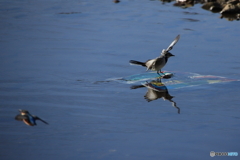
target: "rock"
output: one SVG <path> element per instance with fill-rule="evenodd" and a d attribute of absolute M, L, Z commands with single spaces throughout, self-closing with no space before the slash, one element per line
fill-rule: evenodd
<path fill-rule="evenodd" d="M 209 2 L 205 3 L 202 7 L 203 9 L 212 11 L 213 12 L 219 12 L 223 9 L 223 5 L 218 2 Z"/>
<path fill-rule="evenodd" d="M 194 6 L 194 0 L 176 0 L 176 3 L 172 4 L 175 6 L 179 6 L 185 8 L 186 8 Z"/>
<path fill-rule="evenodd" d="M 222 14 L 227 13 L 240 13 L 240 1 L 238 0 L 232 0 L 228 2 L 227 3 L 220 13 Z"/>
<path fill-rule="evenodd" d="M 224 18 L 228 20 L 228 21 L 232 21 L 236 20 L 239 21 L 240 19 L 240 14 L 232 14 L 224 13 L 226 14 L 221 14 L 221 18 L 220 16 L 221 19 Z"/>
<path fill-rule="evenodd" d="M 119 0 L 113 0 L 114 3 L 119 3 L 121 1 Z"/>

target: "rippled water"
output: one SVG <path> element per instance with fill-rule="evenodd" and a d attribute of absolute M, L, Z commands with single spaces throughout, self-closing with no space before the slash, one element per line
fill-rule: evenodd
<path fill-rule="evenodd" d="M 171 52 L 177 56 L 170 58 L 164 70 L 199 73 L 205 75 L 215 75 L 235 79 L 240 79 L 239 68 L 240 61 L 239 46 L 240 29 L 238 20 L 230 22 L 219 18 L 219 14 L 209 12 L 202 9 L 200 3 L 190 8 L 185 9 L 174 7 L 172 3 L 163 3 L 159 1 L 133 0 L 123 0 L 117 5 L 110 0 L 100 1 L 86 1 L 82 0 L 60 1 L 53 0 L 31 1 L 0 1 L 0 33 L 1 37 L 0 44 L 1 51 L 0 58 L 1 72 L 0 83 L 0 126 L 1 130 L 0 157 L 5 160 L 12 159 L 24 159 L 29 158 L 38 160 L 47 159 L 140 159 L 205 159 L 210 158 L 210 151 L 221 152 L 240 152 L 239 133 L 240 118 L 239 113 L 239 92 L 240 82 L 223 83 L 176 89 L 169 89 L 169 93 L 181 109 L 180 115 L 168 100 L 158 99 L 148 103 L 144 98 L 148 88 L 130 89 L 131 85 L 111 81 L 107 83 L 106 79 L 131 75 L 138 73 L 145 73 L 145 68 L 129 65 L 128 61 L 132 59 L 141 61 L 157 57 L 162 49 L 167 47 L 179 33 L 182 37 Z M 18 113 L 18 109 L 25 109 L 47 121 L 50 126 L 38 121 L 37 126 L 31 127 L 13 119 Z M 235 160 L 239 157 L 230 157 Z"/>

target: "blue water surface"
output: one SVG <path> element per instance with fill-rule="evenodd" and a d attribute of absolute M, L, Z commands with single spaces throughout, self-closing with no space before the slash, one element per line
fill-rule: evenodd
<path fill-rule="evenodd" d="M 239 127 L 240 123 L 239 92 L 240 85 L 239 81 L 173 89 L 169 89 L 168 93 L 181 110 L 179 115 L 170 101 L 161 98 L 148 102 L 143 98 L 148 89 L 144 87 L 137 89 L 130 89 L 131 85 L 106 80 L 106 79 L 144 73 L 146 69 L 142 67 L 129 65 L 129 60 L 136 60 L 143 61 L 159 56 L 160 52 L 170 44 L 179 33 L 181 38 L 171 52 L 176 55 L 169 60 L 164 70 L 198 73 L 204 75 L 215 75 L 240 80 L 239 67 L 240 62 L 239 45 L 240 30 L 238 21 L 229 21 L 219 18 L 219 13 L 214 13 L 201 9 L 201 3 L 186 9 L 173 6 L 173 3 L 164 3 L 160 1 L 142 0 L 123 0 L 119 3 L 114 3 L 110 0 L 61 0 L 37 0 L 33 1 L 25 0 L 1 0 L 0 5 L 0 67 L 0 138 L 0 158 L 6 160 L 24 159 L 45 160 L 51 159 L 67 160 L 71 159 L 92 160 L 100 159 L 119 160 L 127 159 L 131 160 L 188 159 L 211 159 L 209 151 L 222 152 L 240 152 Z M 37 126 L 32 127 L 13 119 L 18 113 L 18 109 L 25 109 L 47 121 L 49 126 L 37 120 Z M 214 157 L 220 159 L 230 159 L 226 157 Z M 240 159 L 238 156 L 231 159 Z"/>

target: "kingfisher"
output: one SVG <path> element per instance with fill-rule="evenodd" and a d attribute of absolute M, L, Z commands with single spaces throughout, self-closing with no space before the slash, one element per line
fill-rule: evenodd
<path fill-rule="evenodd" d="M 15 120 L 22 121 L 27 125 L 32 126 L 38 125 L 36 124 L 36 120 L 39 120 L 46 124 L 48 124 L 47 122 L 34 115 L 32 115 L 28 112 L 30 111 L 24 110 L 19 109 L 20 114 L 18 114 L 15 118 Z"/>

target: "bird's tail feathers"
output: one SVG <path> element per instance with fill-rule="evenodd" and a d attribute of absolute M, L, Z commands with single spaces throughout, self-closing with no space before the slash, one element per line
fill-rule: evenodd
<path fill-rule="evenodd" d="M 133 60 L 130 60 L 129 63 L 135 65 L 147 66 L 145 64 L 145 63 Z"/>

